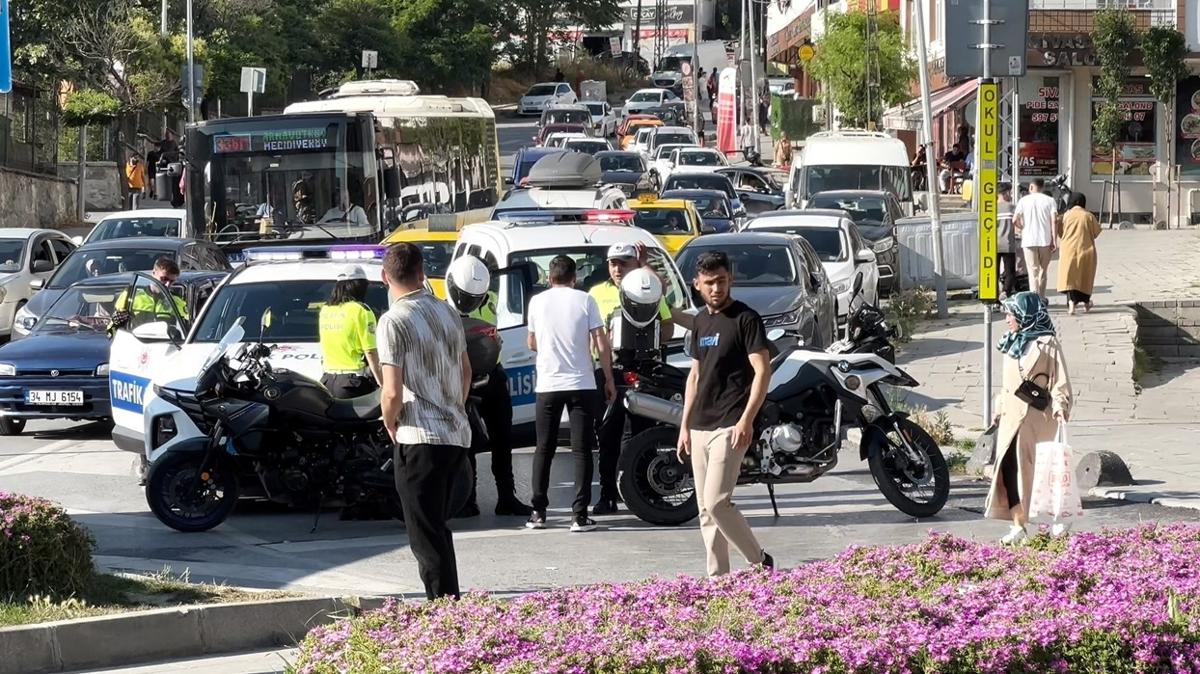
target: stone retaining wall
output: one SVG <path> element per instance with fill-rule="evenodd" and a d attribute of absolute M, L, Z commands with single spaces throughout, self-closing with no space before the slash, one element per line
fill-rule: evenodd
<path fill-rule="evenodd" d="M 1200 358 L 1200 300 L 1194 299 L 1175 300 L 1141 302 L 1136 305 L 1138 326 L 1137 331 L 1137 341 L 1140 346 L 1152 355 L 1162 358 Z"/>
<path fill-rule="evenodd" d="M 0 167 L 0 227 L 54 227 L 73 222 L 76 216 L 76 186 L 75 181 Z"/>

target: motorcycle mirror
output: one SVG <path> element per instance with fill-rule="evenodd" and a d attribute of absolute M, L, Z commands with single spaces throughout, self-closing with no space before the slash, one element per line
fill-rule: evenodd
<path fill-rule="evenodd" d="M 853 280 L 852 290 L 851 297 L 858 295 L 862 289 L 863 279 L 863 275 L 860 271 L 855 276 Z"/>

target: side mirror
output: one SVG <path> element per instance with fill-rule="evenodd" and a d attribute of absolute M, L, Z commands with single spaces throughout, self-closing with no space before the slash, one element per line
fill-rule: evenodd
<path fill-rule="evenodd" d="M 819 289 L 821 286 L 821 284 L 819 276 L 815 274 L 810 274 L 810 283 L 814 289 Z"/>
<path fill-rule="evenodd" d="M 717 229 L 713 225 L 706 223 L 702 223 L 700 228 L 700 232 L 702 235 L 707 234 L 713 234 L 717 233 Z"/>
<path fill-rule="evenodd" d="M 141 342 L 166 342 L 177 343 L 183 340 L 177 328 L 165 321 L 156 321 L 137 326 L 132 331 L 132 335 Z"/>
<path fill-rule="evenodd" d="M 35 260 L 32 265 L 32 273 L 47 273 L 54 270 L 54 263 L 48 260 Z"/>
<path fill-rule="evenodd" d="M 30 281 L 30 288 L 35 291 L 42 289 L 45 285 L 46 280 L 41 278 L 35 278 Z"/>
<path fill-rule="evenodd" d="M 401 177 L 399 167 L 387 167 L 383 172 L 385 196 L 389 198 L 399 198 L 402 192 Z"/>
<path fill-rule="evenodd" d="M 860 264 L 865 263 L 871 263 L 876 261 L 876 257 L 873 251 L 869 249 L 862 249 L 855 255 L 855 262 Z"/>
<path fill-rule="evenodd" d="M 689 334 L 684 336 L 684 346 L 683 351 L 686 356 L 693 359 L 697 357 L 693 350 L 692 346 L 692 342 L 691 335 Z"/>

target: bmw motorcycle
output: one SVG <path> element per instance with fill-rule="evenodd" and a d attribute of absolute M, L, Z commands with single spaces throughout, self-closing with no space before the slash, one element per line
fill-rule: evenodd
<path fill-rule="evenodd" d="M 161 456 L 150 466 L 146 482 L 146 499 L 153 513 L 163 524 L 184 532 L 205 531 L 221 524 L 232 512 L 240 496 L 258 497 L 295 507 L 312 507 L 319 514 L 323 505 L 341 504 L 347 516 L 403 518 L 393 474 L 393 445 L 382 423 L 379 393 L 348 399 L 334 398 L 322 384 L 293 371 L 272 366 L 268 359 L 273 348 L 261 342 L 243 343 L 242 319 L 238 319 L 202 366 L 192 391 L 156 385 L 157 396 L 183 410 L 207 436 Z M 465 459 L 451 498 L 451 512 L 466 502 L 473 479 Z M 483 424 L 473 404 L 467 407 L 474 436 L 485 438 Z M 471 355 L 495 359 L 499 343 L 488 346 Z M 476 330 L 469 342 L 494 341 L 494 336 Z M 485 373 L 474 386 L 487 381 Z"/>
<path fill-rule="evenodd" d="M 837 466 L 844 428 L 857 427 L 863 431 L 859 451 L 881 493 L 894 507 L 913 517 L 932 517 L 944 507 L 949 493 L 949 469 L 939 446 L 924 430 L 890 406 L 882 385 L 914 387 L 919 383 L 893 363 L 895 353 L 887 339 L 897 334 L 884 323 L 882 312 L 857 297 L 858 307 L 852 311 L 846 337 L 824 351 L 792 346 L 775 354 L 770 363 L 772 373 L 766 400 L 754 423 L 754 441 L 744 457 L 738 484 L 767 484 L 776 517 L 775 485 L 812 482 Z M 619 461 L 618 488 L 627 507 L 641 519 L 656 525 L 681 525 L 699 515 L 691 467 L 678 462 L 676 447 L 687 374 L 664 362 L 655 362 L 628 379 L 632 387 L 624 399 L 629 412 L 659 423 L 634 437 Z M 856 296 L 861 288 L 861 275 L 855 281 Z"/>

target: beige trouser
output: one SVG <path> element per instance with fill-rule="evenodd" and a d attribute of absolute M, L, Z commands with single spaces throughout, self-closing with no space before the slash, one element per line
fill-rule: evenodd
<path fill-rule="evenodd" d="M 744 452 L 736 450 L 732 445 L 732 428 L 723 428 L 712 431 L 690 430 L 691 462 L 695 479 L 701 532 L 706 547 L 708 576 L 714 576 L 728 573 L 730 569 L 729 543 L 733 544 L 749 563 L 760 564 L 766 557 L 749 524 L 730 499 L 738 480 Z"/>
<path fill-rule="evenodd" d="M 1037 246 L 1023 248 L 1028 273 L 1030 277 L 1030 290 L 1036 292 L 1045 299 L 1046 295 L 1048 268 L 1052 258 L 1053 250 L 1051 246 Z"/>

